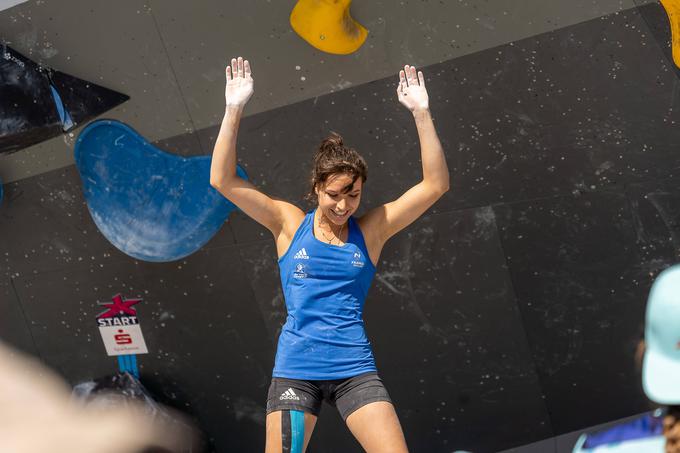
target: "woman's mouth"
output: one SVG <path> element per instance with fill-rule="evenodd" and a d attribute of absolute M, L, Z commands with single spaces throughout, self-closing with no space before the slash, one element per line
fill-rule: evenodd
<path fill-rule="evenodd" d="M 346 211 L 339 211 L 331 210 L 331 212 L 334 216 L 337 219 L 341 220 L 345 218 L 349 212 L 350 211 L 344 210 Z"/>

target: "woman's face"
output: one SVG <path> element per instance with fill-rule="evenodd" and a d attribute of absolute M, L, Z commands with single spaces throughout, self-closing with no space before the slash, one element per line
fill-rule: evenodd
<path fill-rule="evenodd" d="M 357 210 L 360 203 L 362 187 L 362 180 L 359 176 L 352 187 L 348 192 L 347 187 L 352 184 L 352 176 L 343 173 L 329 176 L 325 185 L 316 187 L 315 191 L 318 196 L 318 203 L 323 215 L 333 223 L 339 226 L 344 224 L 353 213 Z"/>

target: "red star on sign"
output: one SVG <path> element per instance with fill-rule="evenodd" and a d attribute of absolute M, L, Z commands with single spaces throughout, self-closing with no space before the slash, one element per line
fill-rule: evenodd
<path fill-rule="evenodd" d="M 120 294 L 116 294 L 112 299 L 114 303 L 98 303 L 108 309 L 108 310 L 98 315 L 96 319 L 104 318 L 108 318 L 123 314 L 131 315 L 136 316 L 136 310 L 130 307 L 142 301 L 142 299 L 132 299 L 124 300 Z"/>

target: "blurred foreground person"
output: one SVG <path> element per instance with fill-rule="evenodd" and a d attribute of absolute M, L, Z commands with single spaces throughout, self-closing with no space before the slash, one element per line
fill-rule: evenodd
<path fill-rule="evenodd" d="M 663 407 L 643 416 L 601 432 L 580 437 L 574 449 L 574 453 L 680 453 L 680 265 L 675 265 L 662 272 L 655 281 L 650 292 L 646 311 L 645 340 L 641 345 L 642 361 L 642 382 L 644 391 L 649 400 Z"/>
<path fill-rule="evenodd" d="M 145 415 L 142 407 L 133 403 L 128 403 L 123 406 L 102 405 L 85 403 L 71 397 L 71 389 L 64 381 L 38 362 L 11 349 L 0 343 L 0 453 L 125 453 L 192 452 L 196 441 L 195 434 L 184 421 L 174 423 L 160 422 Z"/>

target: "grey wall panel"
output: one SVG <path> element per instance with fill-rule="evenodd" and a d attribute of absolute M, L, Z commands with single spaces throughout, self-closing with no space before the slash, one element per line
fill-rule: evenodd
<path fill-rule="evenodd" d="M 134 1 L 119 5 L 101 1 L 68 0 L 64 1 L 32 1 L 0 13 L 0 40 L 38 62 L 83 79 L 88 80 L 130 96 L 131 100 L 104 114 L 108 118 L 114 118 L 128 123 L 151 141 L 192 131 L 194 128 L 169 60 L 169 56 L 158 33 L 150 9 L 144 2 Z M 74 133 L 42 143 L 15 154 L 0 159 L 0 177 L 5 181 L 13 181 L 73 164 L 73 148 L 78 129 Z M 176 149 L 180 154 L 190 154 L 194 150 L 200 150 L 201 144 L 194 138 L 190 150 Z"/>
<path fill-rule="evenodd" d="M 241 258 L 242 251 L 234 247 L 220 247 L 199 252 L 178 263 L 153 264 L 147 263 L 140 264 L 141 276 L 156 304 L 151 339 L 163 350 L 162 354 L 151 354 L 143 372 L 154 370 L 159 381 L 178 381 L 176 386 L 158 385 L 164 389 L 166 399 L 178 388 L 185 396 L 185 400 L 178 400 L 180 407 L 194 414 L 212 441 L 215 451 L 245 451 L 263 449 L 264 411 L 274 349 L 267 336 L 266 327 L 246 274 L 247 265 Z"/>
<path fill-rule="evenodd" d="M 142 134 L 153 140 L 188 132 L 192 129 L 192 122 L 184 103 L 164 45 L 159 35 L 149 6 L 139 0 L 117 5 L 101 1 L 68 0 L 64 1 L 30 2 L 0 14 L 0 38 L 24 54 L 38 62 L 86 80 L 94 82 L 128 95 L 132 99 L 106 115 L 130 123 Z"/>
<path fill-rule="evenodd" d="M 277 258 L 276 246 L 273 237 L 265 241 L 239 246 L 240 256 L 243 263 L 243 269 L 251 286 L 252 291 L 267 331 L 270 343 L 275 346 L 282 326 L 286 320 L 286 306 L 281 286 Z M 273 362 L 267 366 L 268 371 L 273 368 Z"/>
<path fill-rule="evenodd" d="M 23 275 L 49 270 L 93 264 L 101 266 L 120 261 L 133 262 L 131 258 L 117 249 L 101 234 L 91 218 L 82 191 L 80 177 L 76 168 L 72 166 L 40 175 L 29 181 L 20 181 L 6 185 L 4 206 L 0 219 L 0 227 L 8 240 L 0 242 L 0 261 L 10 274 Z M 203 247 L 210 248 L 234 244 L 230 228 L 224 227 Z M 16 241 L 10 238 L 23 238 Z"/>
<path fill-rule="evenodd" d="M 680 140 L 678 129 L 669 126 L 680 118 L 678 109 L 673 109 L 676 77 L 635 9 L 425 68 L 434 118 L 445 150 L 452 177 L 452 190 L 436 205 L 439 211 L 604 189 L 647 179 L 669 177 L 677 171 L 677 154 L 670 144 Z M 368 206 L 394 199 L 421 178 L 417 134 L 410 115 L 396 100 L 395 80 L 389 78 L 289 106 L 285 109 L 254 115 L 243 120 L 239 138 L 239 157 L 254 182 L 266 192 L 300 203 L 304 194 L 313 152 L 321 138 L 333 129 L 343 135 L 347 144 L 358 149 L 369 163 L 369 180 L 363 201 Z M 217 127 L 201 130 L 202 142 L 215 143 Z"/>
<path fill-rule="evenodd" d="M 493 211 L 488 207 L 425 217 L 394 238 L 383 251 L 374 285 L 366 303 L 366 327 L 374 346 L 379 369 L 394 399 L 406 433 L 414 451 L 451 451 L 458 448 L 476 451 L 491 451 L 551 436 L 552 430 L 527 341 L 500 243 Z"/>
<path fill-rule="evenodd" d="M 642 337 L 646 298 L 653 276 L 670 263 L 641 253 L 627 199 L 623 194 L 602 192 L 578 197 L 555 198 L 494 207 L 520 308 L 555 431 L 559 434 L 640 412 L 647 407 L 634 358 L 637 343 Z"/>
<path fill-rule="evenodd" d="M 30 275 L 16 279 L 15 286 L 24 306 L 26 314 L 31 321 L 31 327 L 37 348 L 46 364 L 55 369 L 72 383 L 76 383 L 109 374 L 117 369 L 117 361 L 107 357 L 96 324 L 95 315 L 106 310 L 96 305 L 97 302 L 109 302 L 112 296 L 120 292 L 128 298 L 143 293 L 143 285 L 134 266 L 124 263 L 108 264 L 102 268 L 95 264 L 88 264 Z"/>
<path fill-rule="evenodd" d="M 28 315 L 33 322 L 33 333 L 44 361 L 74 383 L 109 374 L 117 370 L 116 358 L 107 357 L 95 321 L 96 314 L 104 310 L 95 302 L 109 302 L 112 295 L 121 292 L 127 298 L 142 297 L 144 301 L 136 306 L 150 354 L 137 356 L 143 380 L 161 400 L 195 416 L 218 451 L 246 451 L 262 439 L 266 390 L 268 385 L 273 347 L 267 338 L 262 320 L 243 272 L 238 250 L 234 248 L 220 248 L 200 252 L 182 262 L 165 264 L 120 263 L 104 267 L 90 266 L 42 274 L 24 279 L 17 285 Z"/>
<path fill-rule="evenodd" d="M 566 1 L 562 0 L 516 2 L 505 0 L 493 2 L 430 2 L 385 0 L 375 1 L 354 1 L 351 10 L 354 17 L 369 29 L 369 36 L 365 44 L 355 54 L 344 56 L 326 54 L 311 47 L 293 32 L 289 24 L 290 13 L 296 2 L 251 1 L 234 6 L 222 1 L 208 0 L 199 3 L 152 1 L 150 5 L 189 110 L 199 129 L 219 123 L 223 104 L 222 98 L 225 63 L 233 56 L 242 55 L 251 59 L 258 89 L 251 105 L 251 112 L 261 112 L 393 75 L 403 64 L 428 65 L 473 53 L 632 7 L 633 1 L 604 0 L 596 2 L 585 0 Z"/>
<path fill-rule="evenodd" d="M 16 295 L 11 278 L 4 277 L 0 283 L 0 341 L 10 346 L 30 354 L 36 355 L 37 351 L 30 332 L 29 323 L 24 313 L 20 302 Z"/>
<path fill-rule="evenodd" d="M 642 250 L 649 260 L 658 259 L 662 262 L 671 262 L 680 260 L 680 192 L 676 178 L 670 178 L 666 180 L 646 182 L 629 186 L 626 191 L 630 202 L 638 240 L 643 246 Z"/>
<path fill-rule="evenodd" d="M 225 227 L 229 229 L 236 243 L 244 245 L 254 243 L 263 244 L 270 244 L 274 247 L 274 238 L 271 232 L 265 227 L 259 224 L 248 217 L 242 211 L 238 210 L 231 214 Z M 276 252 L 273 248 L 272 250 L 267 251 L 272 259 L 276 259 Z"/>
<path fill-rule="evenodd" d="M 148 2 L 136 1 L 114 6 L 108 3 L 66 0 L 29 2 L 0 13 L 0 39 L 38 60 L 65 72 L 102 84 L 132 96 L 130 101 L 107 115 L 127 122 L 153 141 L 218 124 L 223 105 L 224 62 L 233 55 L 242 54 L 252 59 L 258 82 L 258 91 L 251 105 L 251 113 L 261 112 L 389 76 L 405 63 L 424 66 L 477 52 L 643 4 L 649 0 L 576 0 L 471 2 L 355 1 L 352 7 L 353 15 L 370 30 L 367 42 L 356 54 L 348 56 L 328 55 L 313 49 L 291 30 L 288 18 L 294 2 Z M 56 139 L 28 149 L 19 156 L 6 156 L 0 159 L 0 179 L 12 181 L 72 164 L 72 138 Z M 187 146 L 175 150 L 182 154 L 210 146 L 190 135 Z"/>
<path fill-rule="evenodd" d="M 29 181 L 21 181 L 6 185 L 5 201 L 0 219 L 0 227 L 6 240 L 0 241 L 0 255 L 10 272 L 23 277 L 38 272 L 73 266 L 80 266 L 94 263 L 103 264 L 118 260 L 125 256 L 106 241 L 93 223 L 85 205 L 77 169 L 73 166 L 41 175 Z"/>

